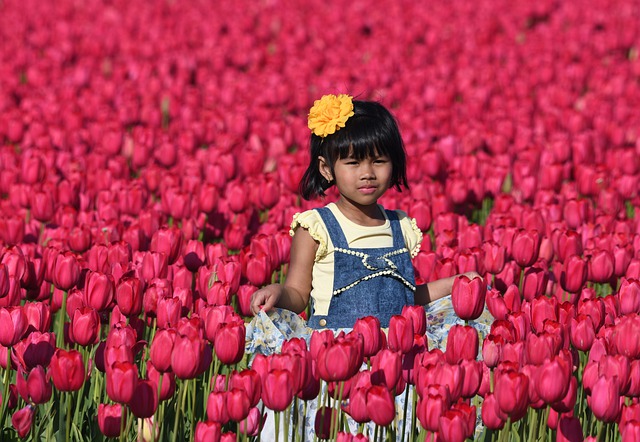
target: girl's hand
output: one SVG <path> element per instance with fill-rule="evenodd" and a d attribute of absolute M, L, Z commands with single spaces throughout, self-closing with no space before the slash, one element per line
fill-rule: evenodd
<path fill-rule="evenodd" d="M 250 306 L 252 312 L 254 316 L 261 311 L 269 311 L 277 305 L 278 301 L 282 295 L 283 289 L 279 284 L 272 284 L 258 290 L 252 294 Z"/>

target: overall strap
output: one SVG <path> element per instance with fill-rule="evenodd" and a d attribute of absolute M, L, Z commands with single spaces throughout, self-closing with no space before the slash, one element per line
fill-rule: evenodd
<path fill-rule="evenodd" d="M 345 249 L 349 247 L 345 236 L 335 216 L 328 207 L 323 207 L 315 209 L 320 215 L 327 229 L 330 238 L 335 248 L 336 247 L 343 248 Z"/>

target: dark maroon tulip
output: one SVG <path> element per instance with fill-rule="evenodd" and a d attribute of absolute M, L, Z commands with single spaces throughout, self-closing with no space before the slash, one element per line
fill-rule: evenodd
<path fill-rule="evenodd" d="M 158 406 L 157 385 L 149 380 L 140 380 L 137 384 L 132 398 L 128 405 L 132 414 L 138 418 L 148 418 L 153 416 Z"/>

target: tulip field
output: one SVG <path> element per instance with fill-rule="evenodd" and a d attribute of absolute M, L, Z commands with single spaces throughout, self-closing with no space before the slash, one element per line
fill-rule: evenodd
<path fill-rule="evenodd" d="M 640 3 L 636 0 L 448 0 L 218 0 L 0 0 L 0 441 L 271 441 L 276 432 L 282 441 L 640 441 Z M 413 264 L 421 282 L 477 270 L 485 279 L 456 278 L 451 301 L 460 320 L 440 349 L 425 336 L 429 326 L 422 307 L 408 306 L 382 331 L 375 317 L 360 318 L 349 333 L 314 332 L 309 341 L 297 338 L 285 342 L 280 353 L 267 356 L 245 353 L 250 297 L 258 288 L 286 277 L 291 239 L 288 228 L 295 213 L 323 205 L 337 196 L 332 191 L 324 201 L 304 201 L 296 186 L 309 163 L 307 114 L 313 102 L 325 93 L 349 93 L 357 99 L 378 100 L 396 115 L 407 150 L 409 189 L 385 193 L 381 204 L 408 212 L 425 236 Z M 486 307 L 494 318 L 489 335 L 482 336 L 468 323 Z"/>

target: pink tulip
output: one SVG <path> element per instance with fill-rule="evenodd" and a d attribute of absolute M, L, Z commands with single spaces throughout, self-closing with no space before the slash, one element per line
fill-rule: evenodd
<path fill-rule="evenodd" d="M 118 404 L 101 404 L 98 405 L 98 425 L 101 433 L 105 436 L 114 438 L 119 436 L 121 432 L 121 423 L 123 415 L 123 406 Z"/>
<path fill-rule="evenodd" d="M 380 327 L 380 322 L 377 317 L 367 316 L 356 320 L 353 329 L 354 333 L 359 333 L 362 337 L 364 344 L 364 357 L 371 357 L 380 351 L 383 343 L 383 338 L 382 334 L 383 332 Z M 425 311 L 421 308 L 423 312 Z"/>
<path fill-rule="evenodd" d="M 239 324 L 230 324 L 226 323 L 219 327 L 214 340 L 214 350 L 219 360 L 225 364 L 230 365 L 238 363 L 244 355 L 245 339 L 245 328 L 243 323 Z"/>
<path fill-rule="evenodd" d="M 25 438 L 29 433 L 31 429 L 34 419 L 35 412 L 35 408 L 31 405 L 27 405 L 27 406 L 17 411 L 12 415 L 11 420 L 13 427 L 17 430 L 19 438 Z"/>
<path fill-rule="evenodd" d="M 211 441 L 216 442 L 220 441 L 222 429 L 220 424 L 216 422 L 198 422 L 196 425 L 194 437 L 194 442 L 207 442 Z"/>
<path fill-rule="evenodd" d="M 486 290 L 486 285 L 481 278 L 474 278 L 470 279 L 464 275 L 455 279 L 453 285 L 451 295 L 451 300 L 454 310 L 460 319 L 467 320 L 477 319 L 481 315 L 485 304 Z"/>
<path fill-rule="evenodd" d="M 27 403 L 42 404 L 48 402 L 52 395 L 52 387 L 43 367 L 39 365 L 35 367 L 26 373 L 19 367 L 16 379 L 16 384 L 17 390 L 20 395 Z M 27 375 L 25 380 L 24 374 Z"/>
<path fill-rule="evenodd" d="M 621 400 L 619 384 L 616 378 L 600 377 L 594 384 L 591 389 L 591 393 L 587 398 L 587 402 L 593 413 L 596 418 L 604 422 L 613 422 L 618 419 L 620 412 Z"/>
<path fill-rule="evenodd" d="M 262 399 L 266 407 L 267 407 L 277 412 L 282 411 L 288 407 L 293 398 L 294 392 L 290 381 L 291 377 L 290 372 L 286 370 L 280 370 L 276 369 L 268 372 L 263 380 L 262 387 Z"/>
<path fill-rule="evenodd" d="M 450 328 L 447 340 L 445 355 L 446 361 L 450 364 L 455 364 L 459 363 L 463 360 L 474 360 L 478 357 L 479 343 L 478 333 L 476 329 L 470 326 L 456 325 L 455 325 Z"/>
<path fill-rule="evenodd" d="M 390 318 L 388 336 L 388 345 L 391 350 L 400 352 L 403 354 L 407 353 L 412 349 L 414 337 L 413 321 L 401 315 L 394 315 Z"/>
<path fill-rule="evenodd" d="M 81 353 L 73 349 L 68 351 L 58 348 L 52 356 L 49 369 L 54 386 L 61 391 L 75 391 L 79 390 L 85 381 L 86 371 L 84 362 Z"/>

